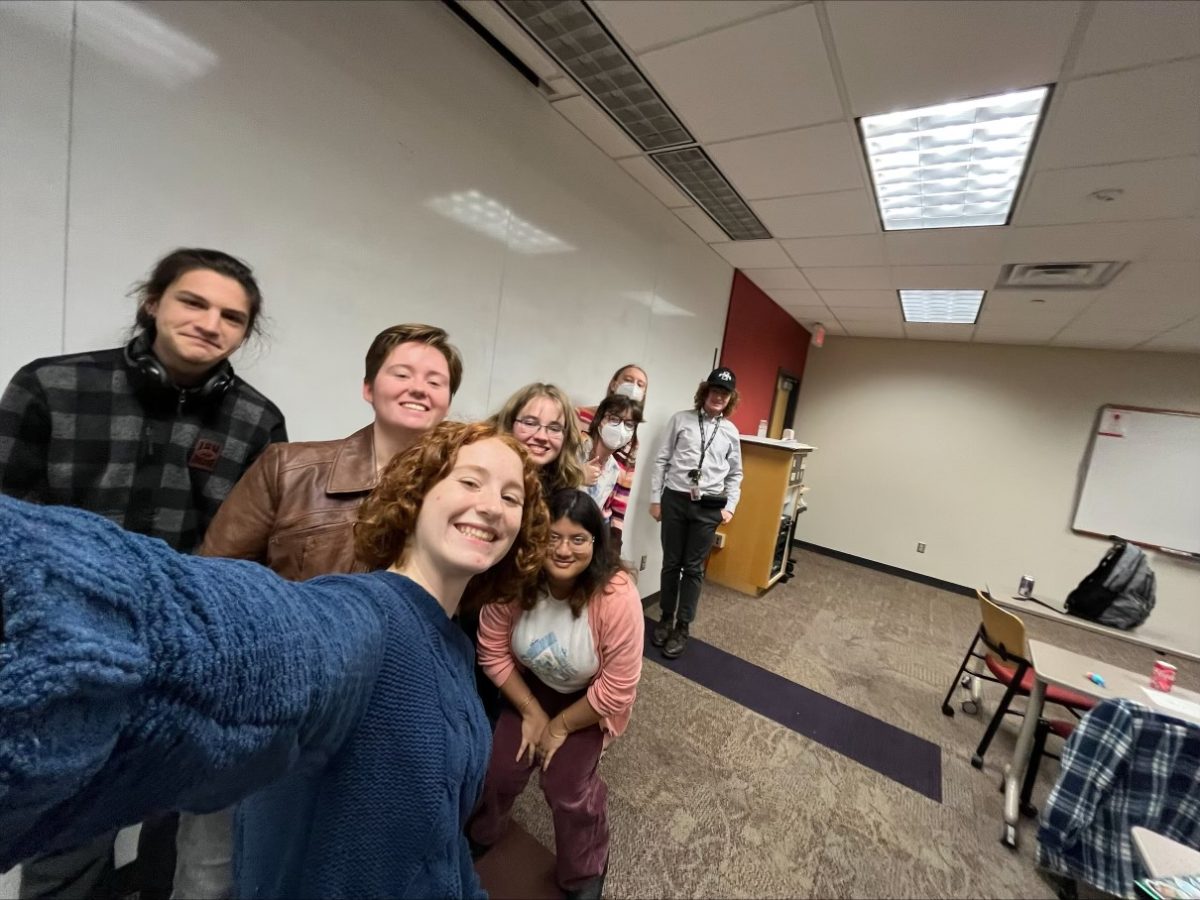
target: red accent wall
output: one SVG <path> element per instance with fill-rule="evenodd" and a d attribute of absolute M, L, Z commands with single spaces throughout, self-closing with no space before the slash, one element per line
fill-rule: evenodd
<path fill-rule="evenodd" d="M 755 434 L 760 420 L 769 419 L 780 367 L 798 378 L 802 377 L 811 338 L 811 334 L 740 271 L 734 272 L 720 363 L 734 371 L 741 400 L 731 419 L 742 434 Z"/>

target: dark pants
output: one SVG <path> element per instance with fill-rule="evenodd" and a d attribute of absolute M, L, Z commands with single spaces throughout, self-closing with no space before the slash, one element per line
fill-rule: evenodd
<path fill-rule="evenodd" d="M 539 777 L 542 791 L 552 811 L 556 849 L 556 880 L 563 890 L 577 890 L 603 873 L 609 850 L 609 833 L 607 821 L 607 786 L 598 774 L 597 767 L 603 747 L 603 732 L 597 724 L 570 734 L 555 754 L 547 770 Z M 515 758 L 521 742 L 521 716 L 505 701 L 493 736 L 493 747 L 480 804 L 467 827 L 469 838 L 488 847 L 498 841 L 508 823 L 513 806 L 537 766 Z M 547 687 L 533 675 L 525 675 L 528 686 L 548 716 L 553 717 L 584 695 L 584 691 L 563 695 Z"/>
<path fill-rule="evenodd" d="M 665 489 L 661 502 L 661 540 L 663 551 L 663 564 L 660 588 L 660 608 L 665 619 L 690 624 L 695 617 L 704 576 L 706 561 L 714 540 L 717 527 L 721 524 L 721 510 L 717 508 L 704 508 L 686 493 Z"/>
<path fill-rule="evenodd" d="M 19 895 L 24 900 L 39 898 L 110 898 L 137 891 L 144 900 L 165 900 L 171 894 L 175 862 L 175 836 L 178 814 L 172 813 L 143 822 L 139 835 L 137 858 L 129 868 L 114 871 L 113 848 L 117 831 L 108 832 L 80 846 L 28 861 L 22 868 Z"/>

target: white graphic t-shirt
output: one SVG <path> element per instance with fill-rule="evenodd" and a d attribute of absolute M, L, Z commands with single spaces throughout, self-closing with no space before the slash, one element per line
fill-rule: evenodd
<path fill-rule="evenodd" d="M 569 693 L 581 690 L 591 682 L 599 667 L 586 607 L 576 619 L 567 601 L 554 599 L 548 592 L 543 592 L 533 609 L 522 614 L 517 621 L 512 633 L 511 646 L 514 656 L 546 685 L 561 693 Z"/>

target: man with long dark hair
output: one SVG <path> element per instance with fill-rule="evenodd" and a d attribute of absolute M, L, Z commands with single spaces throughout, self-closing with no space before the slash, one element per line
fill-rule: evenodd
<path fill-rule="evenodd" d="M 35 360 L 19 369 L 0 399 L 0 492 L 36 503 L 77 507 L 97 513 L 130 530 L 158 538 L 182 553 L 197 550 L 218 508 L 238 480 L 270 442 L 287 440 L 284 417 L 274 404 L 235 374 L 227 359 L 258 329 L 263 297 L 249 265 L 219 250 L 178 248 L 157 263 L 148 279 L 135 289 L 138 305 L 134 333 L 127 346 Z M 82 847 L 32 860 L 22 868 L 21 897 L 103 897 L 115 891 L 112 832 Z M 169 894 L 174 866 L 174 816 L 143 826 L 138 856 L 139 888 L 145 900 Z"/>

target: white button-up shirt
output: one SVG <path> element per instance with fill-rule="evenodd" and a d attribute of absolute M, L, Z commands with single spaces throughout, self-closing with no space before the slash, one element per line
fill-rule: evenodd
<path fill-rule="evenodd" d="M 655 458 L 651 486 L 651 503 L 659 503 L 664 489 L 689 492 L 693 484 L 687 473 L 698 467 L 700 471 L 699 487 L 704 495 L 724 495 L 728 498 L 724 508 L 732 514 L 738 502 L 743 474 L 739 433 L 735 425 L 724 417 L 714 418 L 702 413 L 705 437 L 710 440 L 702 461 L 700 456 L 701 440 L 700 422 L 695 408 L 675 413 L 669 421 L 663 441 Z"/>

